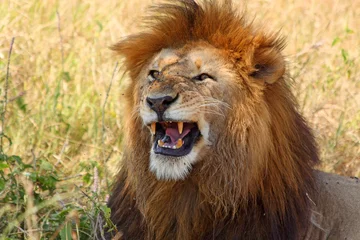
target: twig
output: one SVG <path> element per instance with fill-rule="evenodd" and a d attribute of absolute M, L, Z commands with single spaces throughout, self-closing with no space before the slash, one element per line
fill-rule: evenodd
<path fill-rule="evenodd" d="M 105 163 L 109 160 L 112 155 L 114 151 L 113 149 L 112 149 L 109 154 L 105 159 Z"/>
<path fill-rule="evenodd" d="M 104 235 L 104 231 L 103 226 L 105 225 L 103 219 L 102 214 L 98 214 L 100 215 L 97 215 L 95 223 L 94 229 L 98 229 L 98 233 L 96 234 L 95 232 L 95 236 L 96 240 L 106 240 Z M 101 237 L 100 239 L 98 238 Z M 99 235 L 100 233 L 100 237 Z"/>
<path fill-rule="evenodd" d="M 118 66 L 118 62 L 117 61 L 112 75 L 112 76 L 109 86 L 106 92 L 106 95 L 104 103 L 102 109 L 102 143 L 104 143 L 105 127 L 104 117 L 105 113 L 105 108 L 109 95 L 109 93 L 111 89 L 113 80 Z"/>
<path fill-rule="evenodd" d="M 61 178 L 57 179 L 60 181 L 64 181 L 76 178 L 82 177 L 84 174 L 77 174 L 75 175 Z"/>
<path fill-rule="evenodd" d="M 57 166 L 60 163 L 64 165 L 62 160 L 62 156 L 63 154 L 66 149 L 66 148 L 69 144 L 69 133 L 68 133 L 65 139 L 65 141 L 59 154 L 60 155 L 55 155 L 55 154 L 53 155 L 56 160 L 57 158 L 57 162 L 53 165 Z"/>
<path fill-rule="evenodd" d="M 34 151 L 34 149 L 31 149 L 31 151 L 33 159 L 33 167 L 36 172 L 36 165 L 37 161 Z"/>
<path fill-rule="evenodd" d="M 22 92 L 18 95 L 9 99 L 8 98 L 8 102 L 11 102 L 17 100 L 19 98 L 20 98 L 26 94 L 25 90 L 24 92 Z"/>
<path fill-rule="evenodd" d="M 8 58 L 8 61 L 6 74 L 5 85 L 5 92 L 3 106 L 3 110 L 1 114 L 1 120 L 2 124 L 1 126 L 0 143 L 0 153 L 3 153 L 3 137 L 5 136 L 4 132 L 5 124 L 5 117 L 7 106 L 7 97 L 9 81 L 10 63 L 11 55 L 15 37 L 13 37 L 11 41 Z"/>
<path fill-rule="evenodd" d="M 78 185 L 74 184 L 75 188 L 78 190 L 88 199 L 89 199 L 95 206 L 97 202 L 85 192 L 81 189 Z"/>
<path fill-rule="evenodd" d="M 115 76 L 117 68 L 118 68 L 118 62 L 116 62 L 111 79 L 109 86 L 106 92 L 106 95 L 102 109 L 102 142 L 101 140 L 102 145 L 102 149 L 104 149 L 105 133 L 106 129 L 105 128 L 105 108 L 109 95 L 112 85 L 113 80 Z M 102 155 L 104 167 L 104 176 L 106 180 L 106 186 L 107 190 L 109 190 L 109 186 L 107 178 L 108 174 L 107 175 L 106 164 L 105 166 L 107 159 L 104 158 L 104 150 L 102 150 Z M 112 151 L 110 154 L 111 155 Z"/>
<path fill-rule="evenodd" d="M 25 235 L 28 233 L 20 227 L 18 226 L 14 226 Z"/>

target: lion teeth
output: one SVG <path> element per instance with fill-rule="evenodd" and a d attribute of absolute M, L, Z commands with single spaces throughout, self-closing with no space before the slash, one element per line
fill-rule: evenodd
<path fill-rule="evenodd" d="M 178 139 L 176 145 L 175 144 L 176 149 L 177 149 L 183 146 L 183 140 L 182 139 Z"/>
<path fill-rule="evenodd" d="M 151 131 L 152 135 L 155 135 L 156 131 L 156 124 L 154 121 L 151 125 Z"/>
<path fill-rule="evenodd" d="M 183 122 L 178 122 L 178 128 L 179 134 L 182 134 L 183 130 Z"/>
<path fill-rule="evenodd" d="M 161 140 L 158 140 L 158 144 L 160 147 L 164 147 L 165 143 Z"/>
<path fill-rule="evenodd" d="M 184 143 L 184 142 L 182 139 L 178 139 L 175 145 L 172 146 L 168 144 L 161 140 L 157 140 L 159 141 L 157 142 L 159 147 L 164 148 L 174 149 L 178 149 L 182 147 Z"/>

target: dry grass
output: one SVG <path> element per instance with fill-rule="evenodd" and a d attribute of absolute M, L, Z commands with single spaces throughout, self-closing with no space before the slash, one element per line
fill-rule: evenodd
<path fill-rule="evenodd" d="M 11 138 L 12 146 L 6 145 L 4 149 L 8 155 L 18 155 L 27 162 L 31 162 L 35 159 L 43 159 L 52 164 L 64 180 L 60 185 L 72 183 L 83 185 L 83 176 L 91 172 L 95 163 L 107 170 L 112 175 L 116 170 L 115 166 L 121 156 L 121 86 L 122 74 L 116 74 L 104 109 L 103 108 L 111 78 L 117 59 L 110 51 L 108 47 L 127 34 L 138 30 L 137 19 L 146 11 L 145 6 L 154 1 L 147 0 L 119 1 L 38 1 L 34 0 L 22 1 L 7 0 L 0 3 L 0 74 L 1 94 L 4 95 L 6 67 L 11 38 L 16 37 L 11 60 L 7 110 L 5 118 L 5 134 Z M 320 147 L 323 164 L 319 167 L 324 170 L 346 175 L 360 176 L 360 35 L 359 29 L 360 1 L 318 0 L 293 1 L 277 0 L 259 0 L 237 5 L 244 10 L 247 4 L 247 15 L 259 25 L 264 25 L 271 31 L 280 31 L 287 39 L 288 45 L 285 51 L 289 64 L 289 70 L 294 79 L 294 91 L 299 101 L 301 109 L 313 127 Z M 76 192 L 75 187 L 66 190 Z M 107 176 L 101 172 L 100 177 Z M 104 116 L 104 125 L 102 119 L 104 110 Z"/>

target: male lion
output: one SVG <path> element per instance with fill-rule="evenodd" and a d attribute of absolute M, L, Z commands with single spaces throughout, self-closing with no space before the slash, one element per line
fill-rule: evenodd
<path fill-rule="evenodd" d="M 189 0 L 174 0 L 150 9 L 155 13 L 148 21 L 148 29 L 144 32 L 130 36 L 115 45 L 113 49 L 125 58 L 125 66 L 131 79 L 126 91 L 125 140 L 124 157 L 114 190 L 108 204 L 111 209 L 111 218 L 123 239 L 175 240 L 222 239 L 353 239 L 360 240 L 360 184 L 358 180 L 333 175 L 313 170 L 314 165 L 318 163 L 318 154 L 314 138 L 308 126 L 298 111 L 286 77 L 286 66 L 281 52 L 284 46 L 284 40 L 275 35 L 268 35 L 245 23 L 242 16 L 236 13 L 229 0 L 220 2 L 209 0 L 199 4 Z M 116 232 L 106 234 L 109 240 Z"/>

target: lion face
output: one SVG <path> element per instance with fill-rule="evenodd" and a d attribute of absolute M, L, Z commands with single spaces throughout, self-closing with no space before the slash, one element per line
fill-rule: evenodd
<path fill-rule="evenodd" d="M 140 74 L 142 81 L 140 94 L 142 98 L 140 104 L 140 115 L 144 123 L 148 128 L 152 138 L 150 153 L 150 169 L 158 179 L 178 180 L 183 179 L 188 175 L 194 165 L 206 152 L 215 141 L 225 123 L 225 117 L 231 105 L 229 95 L 231 84 L 236 74 L 232 71 L 223 54 L 220 50 L 202 43 L 198 43 L 193 46 L 185 46 L 179 49 L 163 49 L 155 56 L 151 62 Z"/>

